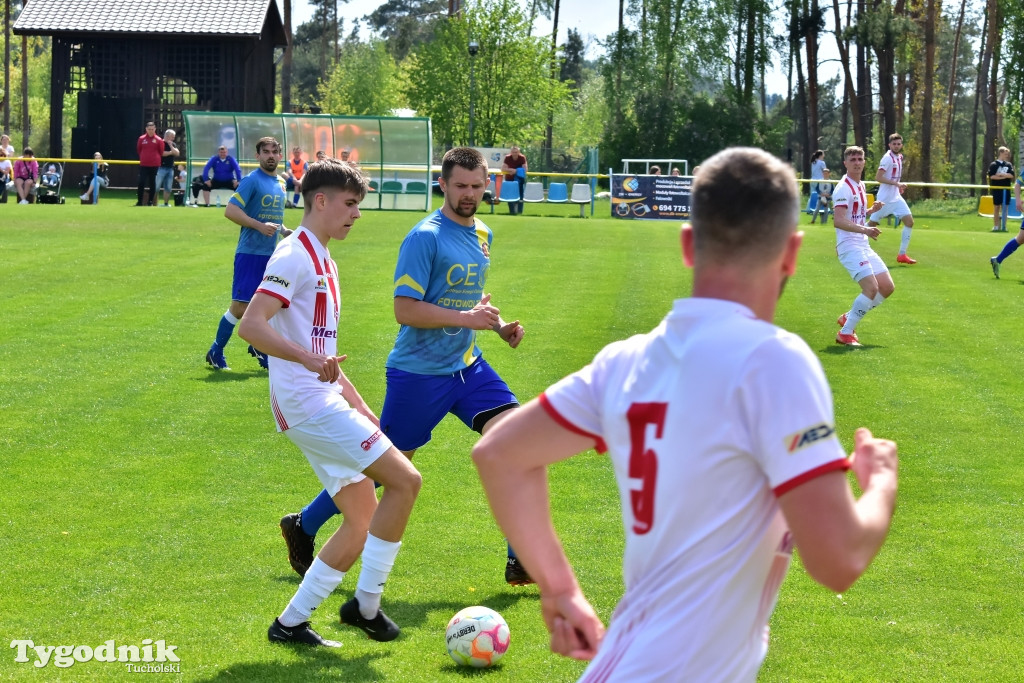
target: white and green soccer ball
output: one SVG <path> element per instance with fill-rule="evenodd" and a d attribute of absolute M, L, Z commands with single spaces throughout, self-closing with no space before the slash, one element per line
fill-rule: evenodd
<path fill-rule="evenodd" d="M 460 611 L 452 617 L 448 624 L 446 632 L 446 643 L 449 654 L 458 665 L 485 668 L 496 664 L 507 652 L 510 642 L 510 632 L 507 624 L 501 615 L 495 611 L 483 606 L 471 606 Z"/>

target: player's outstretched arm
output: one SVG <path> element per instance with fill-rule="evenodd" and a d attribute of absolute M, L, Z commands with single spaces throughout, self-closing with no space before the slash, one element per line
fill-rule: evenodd
<path fill-rule="evenodd" d="M 869 430 L 862 428 L 856 431 L 852 466 L 863 494 L 856 500 L 844 473 L 835 471 L 814 478 L 781 495 L 779 503 L 807 571 L 816 581 L 837 592 L 845 591 L 862 575 L 883 544 L 889 529 L 895 506 L 897 483 L 897 448 L 894 442 L 873 437 Z"/>
<path fill-rule="evenodd" d="M 269 321 L 282 307 L 282 300 L 258 291 L 250 302 L 237 328 L 238 335 L 253 346 L 266 354 L 301 364 L 309 371 L 317 374 L 319 381 L 335 383 L 340 375 L 339 361 L 338 357 L 315 354 L 286 339 L 270 326 Z"/>
<path fill-rule="evenodd" d="M 578 583 L 554 529 L 551 517 L 547 481 L 547 466 L 593 447 L 592 439 L 570 431 L 555 422 L 535 399 L 519 410 L 513 411 L 485 433 L 473 450 L 473 457 L 495 518 L 522 562 L 540 588 L 544 620 L 552 636 L 552 651 L 579 659 L 590 659 L 596 654 L 605 628 L 581 593 Z"/>
<path fill-rule="evenodd" d="M 500 319 L 499 310 L 489 304 L 490 295 L 485 293 L 480 303 L 470 310 L 462 311 L 443 307 L 424 301 L 398 295 L 394 299 L 394 310 L 396 319 L 399 324 L 423 329 L 435 329 L 445 327 L 460 327 L 478 330 L 493 329 Z"/>

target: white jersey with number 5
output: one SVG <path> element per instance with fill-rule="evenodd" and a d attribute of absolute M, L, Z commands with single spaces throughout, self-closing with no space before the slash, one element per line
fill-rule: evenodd
<path fill-rule="evenodd" d="M 585 368 L 550 387 L 539 399 L 549 414 L 565 428 L 594 438 L 598 452 L 609 452 L 619 487 L 626 538 L 624 565 L 625 594 L 617 607 L 602 647 L 581 681 L 753 681 L 767 652 L 768 620 L 791 557 L 792 543 L 776 497 L 825 472 L 850 466 L 835 435 L 831 393 L 819 362 L 801 338 L 758 319 L 742 304 L 712 299 L 682 299 L 654 331 L 609 345 Z"/>

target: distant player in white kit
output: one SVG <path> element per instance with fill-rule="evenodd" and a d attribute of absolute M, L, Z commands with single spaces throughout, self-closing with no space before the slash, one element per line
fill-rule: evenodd
<path fill-rule="evenodd" d="M 811 577 L 833 590 L 844 591 L 864 572 L 886 537 L 896 497 L 896 444 L 874 438 L 866 428 L 856 431 L 854 457 L 848 460 L 836 436 L 830 390 L 817 357 L 800 338 L 771 324 L 786 279 L 795 272 L 799 244 L 797 191 L 791 168 L 759 149 L 735 148 L 719 153 L 703 164 L 692 188 L 692 226 L 683 226 L 683 260 L 694 268 L 693 298 L 679 300 L 654 331 L 609 345 L 588 366 L 562 380 L 490 430 L 474 449 L 474 458 L 495 516 L 538 586 L 553 651 L 579 659 L 593 659 L 581 681 L 754 681 L 767 651 L 769 619 L 795 545 Z M 553 528 L 547 492 L 546 466 L 590 448 L 610 454 L 618 482 L 626 539 L 624 563 L 625 591 L 607 633 L 582 593 Z M 852 465 L 864 494 L 855 500 L 845 473 Z M 743 195 L 762 209 L 754 214 L 732 199 Z"/>
<path fill-rule="evenodd" d="M 880 220 L 891 215 L 899 222 L 903 223 L 900 246 L 897 258 L 898 263 L 910 265 L 918 262 L 907 255 L 907 250 L 911 237 L 914 221 L 909 208 L 903 197 L 907 184 L 901 182 L 903 170 L 904 158 L 901 152 L 903 141 L 901 134 L 893 133 L 888 137 L 888 150 L 881 159 L 875 177 L 879 184 L 877 200 L 883 204 L 881 210 L 872 212 L 867 223 L 872 227 L 877 226 Z"/>
<path fill-rule="evenodd" d="M 855 331 L 856 327 L 867 312 L 879 305 L 894 292 L 894 285 L 891 275 L 883 261 L 870 246 L 868 238 L 877 239 L 880 234 L 879 228 L 870 224 L 864 225 L 868 211 L 877 212 L 884 208 L 879 200 L 867 208 L 865 187 L 861 179 L 865 164 L 864 151 L 859 147 L 848 147 L 844 152 L 844 163 L 848 171 L 839 182 L 833 194 L 834 218 L 837 240 L 836 250 L 840 262 L 863 290 L 855 299 L 849 312 L 841 314 L 837 320 L 840 330 L 836 338 L 837 343 L 852 346 L 861 346 Z"/>

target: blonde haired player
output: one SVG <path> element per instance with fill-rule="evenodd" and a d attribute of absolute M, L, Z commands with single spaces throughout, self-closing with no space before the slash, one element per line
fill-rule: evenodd
<path fill-rule="evenodd" d="M 877 226 L 882 218 L 893 215 L 897 222 L 903 222 L 900 247 L 896 261 L 902 264 L 912 265 L 918 262 L 906 254 L 911 237 L 914 221 L 909 208 L 903 197 L 907 184 L 901 182 L 903 170 L 904 158 L 900 151 L 903 146 L 903 140 L 900 134 L 894 133 L 888 137 L 888 149 L 880 161 L 875 178 L 879 185 L 877 199 L 883 205 L 880 211 L 872 211 L 867 224 L 870 228 Z"/>
<path fill-rule="evenodd" d="M 895 504 L 897 446 L 860 428 L 855 434 L 855 461 L 848 460 L 835 434 L 831 393 L 819 362 L 805 341 L 771 324 L 786 279 L 794 273 L 801 240 L 796 185 L 791 168 L 762 150 L 738 148 L 723 151 L 704 163 L 692 186 L 693 227 L 683 226 L 682 247 L 685 262 L 694 268 L 692 298 L 680 299 L 654 331 L 609 345 L 586 367 L 559 382 L 483 435 L 473 454 L 494 514 L 540 589 L 542 611 L 554 652 L 592 661 L 580 681 L 754 681 L 767 651 L 769 619 L 795 545 L 810 576 L 834 591 L 843 591 L 863 573 L 884 541 Z M 608 453 L 618 482 L 625 530 L 624 591 L 607 632 L 583 595 L 554 530 L 548 500 L 546 466 L 591 448 Z M 864 493 L 855 500 L 845 473 L 851 463 Z M 741 195 L 760 207 L 754 214 L 732 199 Z"/>

